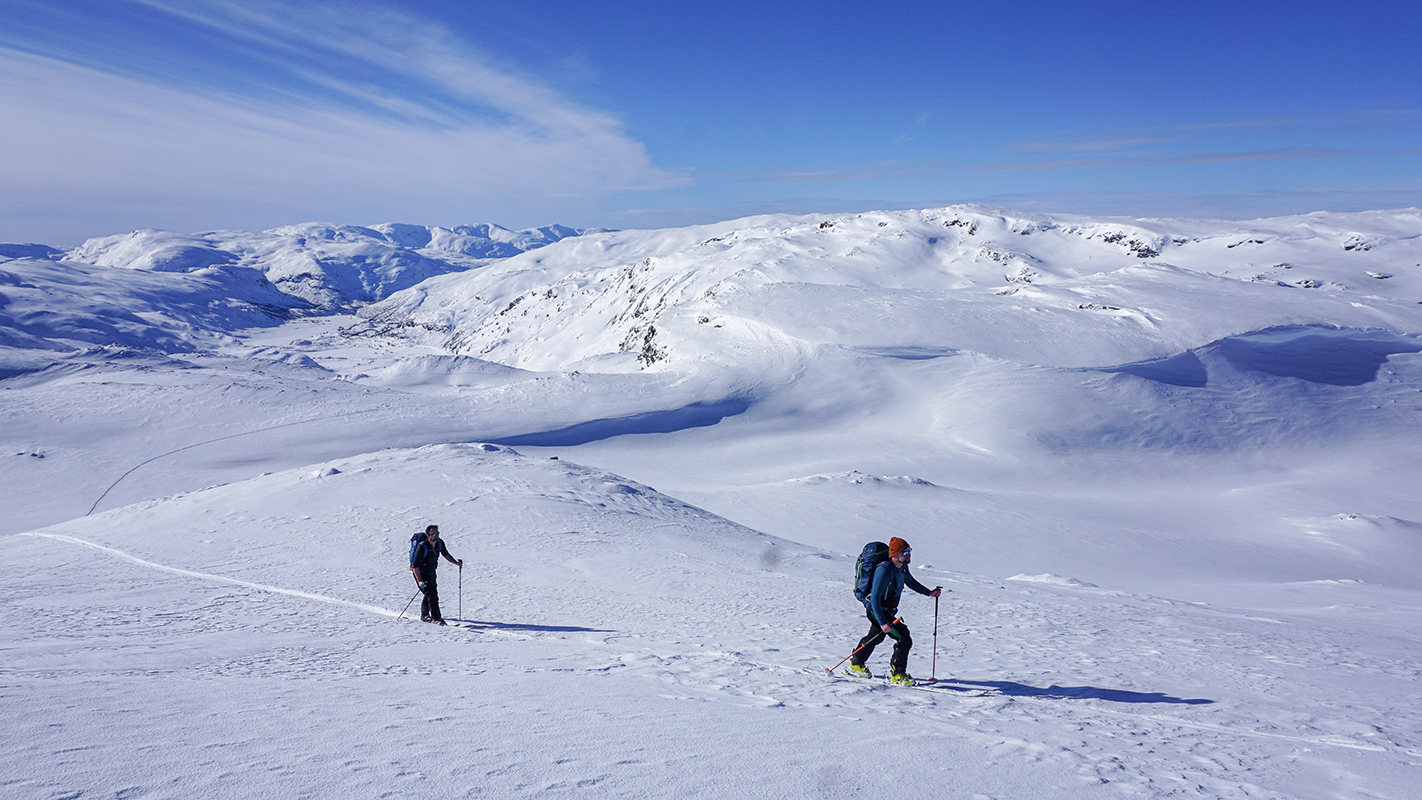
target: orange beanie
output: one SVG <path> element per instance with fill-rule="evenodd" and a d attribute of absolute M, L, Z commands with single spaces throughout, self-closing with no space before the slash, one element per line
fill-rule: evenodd
<path fill-rule="evenodd" d="M 898 537 L 890 538 L 889 545 L 890 557 L 900 555 L 911 550 L 909 544 L 903 539 Z"/>

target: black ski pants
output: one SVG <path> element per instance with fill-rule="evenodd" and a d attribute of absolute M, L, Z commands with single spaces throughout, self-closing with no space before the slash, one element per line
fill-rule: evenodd
<path fill-rule="evenodd" d="M 890 661 L 890 674 L 907 673 L 906 666 L 909 652 L 912 646 L 909 628 L 901 621 L 892 624 L 892 632 L 886 636 L 893 638 L 895 643 Z M 852 664 L 863 666 L 878 644 L 884 639 L 886 635 L 871 613 L 866 611 L 870 627 L 869 632 L 858 642 L 858 651 L 851 659 Z M 895 617 L 897 609 L 885 609 L 889 617 Z"/>
<path fill-rule="evenodd" d="M 425 586 L 421 606 L 422 619 L 438 620 L 442 619 L 439 603 L 437 587 L 436 574 L 434 570 L 429 570 L 425 576 Z"/>

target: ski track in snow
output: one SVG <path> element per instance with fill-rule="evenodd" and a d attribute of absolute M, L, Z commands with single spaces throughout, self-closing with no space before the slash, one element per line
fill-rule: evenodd
<path fill-rule="evenodd" d="M 211 574 L 198 572 L 155 563 L 129 554 L 114 548 L 66 535 L 33 532 L 18 535 L 47 538 L 67 542 L 101 551 L 130 562 L 154 569 L 161 570 L 188 577 L 236 585 L 272 593 L 288 595 L 335 605 L 342 605 L 368 612 L 391 617 L 397 616 L 397 612 L 374 606 L 306 592 L 257 583 Z"/>
<path fill-rule="evenodd" d="M 1305 712 L 1271 699 L 1265 687 L 1290 685 L 1266 665 L 1288 666 L 1294 679 L 1347 657 L 1354 676 L 1407 677 L 1394 666 L 1331 641 L 1320 650 L 1289 638 L 1285 619 L 1134 597 L 1066 582 L 1009 586 L 966 576 L 947 577 L 956 590 L 945 596 L 942 674 L 952 665 L 967 685 L 996 685 L 1003 694 L 986 698 L 943 697 L 875 685 L 826 685 L 801 671 L 805 662 L 830 658 L 824 644 L 851 641 L 861 625 L 855 612 L 798 619 L 808 607 L 843 607 L 839 561 L 797 577 L 738 566 L 761 545 L 696 532 L 716 519 L 595 469 L 512 457 L 499 448 L 465 447 L 490 463 L 486 469 L 431 463 L 417 473 L 448 485 L 427 490 L 459 531 L 488 514 L 499 520 L 516 508 L 517 530 L 498 524 L 480 538 L 480 553 L 542 553 L 531 572 L 470 576 L 483 599 L 465 609 L 469 620 L 500 617 L 493 608 L 521 608 L 558 621 L 547 623 L 473 622 L 471 630 L 357 625 L 359 648 L 311 645 L 334 636 L 332 622 L 298 609 L 217 594 L 195 610 L 205 620 L 190 629 L 212 650 L 182 672 L 188 678 L 364 681 L 377 676 L 484 682 L 513 671 L 529 680 L 570 680 L 584 694 L 583 681 L 605 677 L 627 682 L 674 719 L 690 708 L 696 719 L 728 713 L 709 709 L 797 710 L 828 730 L 869 719 L 922 736 L 948 736 L 954 752 L 999 769 L 1021 771 L 1025 763 L 1099 785 L 1135 786 L 1149 796 L 1173 796 L 1182 777 L 1163 773 L 1186 763 L 1196 790 L 1218 797 L 1290 797 L 1264 789 L 1284 754 L 1267 743 L 1418 759 L 1416 735 L 1404 732 L 1416 715 L 1382 705 L 1371 711 L 1306 686 L 1303 694 L 1325 701 Z M 333 493 L 346 481 L 364 480 L 377 463 L 365 458 L 258 480 L 259 488 L 225 487 L 91 518 L 85 529 L 148 531 L 146 539 L 182 520 L 220 519 L 215 529 L 201 522 L 180 540 L 190 550 L 194 537 L 230 532 L 238 567 L 268 560 L 240 539 L 256 531 L 306 525 L 316 532 L 340 519 L 357 530 L 370 524 L 372 511 L 332 495 L 333 513 L 293 514 L 302 503 L 255 501 L 276 491 Z M 78 547 L 189 581 L 226 584 L 258 593 L 342 607 L 387 620 L 395 612 L 369 603 L 160 563 L 75 535 L 32 531 L 25 537 Z M 606 582 L 603 558 L 629 541 L 658 542 L 648 565 L 623 565 L 633 584 L 654 579 L 659 587 L 653 595 L 637 592 L 592 614 L 585 603 L 559 601 L 565 591 L 597 598 L 627 579 Z M 1149 674 L 1173 684 L 1168 661 L 1178 659 L 1236 697 L 1210 692 L 1208 704 L 1193 705 L 1149 690 Z M 412 632 L 422 643 L 479 650 L 480 667 L 461 657 L 372 661 L 359 653 L 390 648 Z M 12 673 L 121 681 L 132 672 L 98 661 L 87 669 Z M 533 650 L 521 655 L 491 652 L 477 641 L 489 633 Z M 124 615 L 97 615 L 96 640 L 133 626 Z M 919 670 L 929 641 L 921 605 L 913 611 Z M 286 642 L 252 649 L 250 633 L 273 625 Z M 1073 660 L 1095 681 L 1056 686 Z M 171 610 L 148 620 L 164 629 L 197 619 Z M 1141 712 L 1160 702 L 1193 709 L 1188 716 Z M 728 580 L 731 596 L 682 590 Z M 135 644 L 144 651 L 155 634 L 141 623 Z M 401 465 L 424 458 L 414 452 L 380 457 Z M 329 719 L 337 728 L 370 726 L 371 721 Z M 516 694 L 522 704 L 542 695 L 530 685 Z M 387 691 L 366 686 L 356 692 L 377 699 Z M 255 738 L 222 745 L 251 751 Z M 612 622 L 567 624 L 603 614 Z M 169 674 L 167 669 L 138 668 L 142 676 Z M 395 494 L 354 488 L 351 496 Z M 540 564 L 553 555 L 554 577 Z M 1223 755 L 1223 741 L 1240 743 Z M 214 646 L 213 635 L 233 640 Z"/>
<path fill-rule="evenodd" d="M 831 626 L 833 638 L 846 639 L 843 622 L 783 628 L 765 623 L 710 630 L 711 637 L 686 636 L 718 616 L 713 613 L 680 630 L 663 614 L 639 606 L 635 617 L 642 626 L 527 625 L 521 630 L 476 620 L 489 614 L 488 601 L 470 605 L 470 628 L 413 625 L 382 629 L 358 624 L 360 648 L 293 645 L 272 647 L 261 657 L 227 655 L 212 666 L 185 671 L 189 675 L 321 681 L 343 675 L 345 680 L 422 675 L 433 680 L 485 680 L 513 669 L 533 681 L 557 676 L 575 683 L 610 678 L 648 686 L 659 702 L 705 716 L 708 704 L 753 710 L 797 709 L 831 728 L 857 721 L 878 720 L 925 735 L 946 735 L 958 746 L 980 751 L 996 769 L 1021 769 L 1022 762 L 1077 776 L 1091 785 L 1124 784 L 1152 796 L 1174 796 L 1190 784 L 1214 797 L 1289 797 L 1252 783 L 1249 776 L 1270 776 L 1282 754 L 1267 743 L 1358 752 L 1408 760 L 1422 757 L 1418 748 L 1357 738 L 1377 735 L 1366 724 L 1325 734 L 1327 710 L 1291 715 L 1294 727 L 1319 730 L 1313 735 L 1267 730 L 1285 721 L 1240 701 L 1192 700 L 1122 690 L 1036 689 L 1028 681 L 999 683 L 1000 695 L 979 698 L 944 696 L 867 683 L 826 682 L 805 673 L 796 655 L 814 649 Z M 1052 608 L 1060 634 L 1094 636 L 1085 626 L 1105 623 L 1094 604 L 1069 604 L 1081 618 L 1074 620 L 1050 599 L 1072 596 L 1069 588 L 1059 594 L 1024 591 L 1010 601 L 982 608 L 979 662 L 1031 662 L 1012 655 L 1035 637 L 1010 632 Z M 343 607 L 389 620 L 396 611 L 322 594 L 161 564 L 77 536 L 33 531 L 26 537 L 81 547 L 148 569 L 190 580 L 235 586 L 265 594 Z M 462 646 L 479 651 L 482 667 L 459 659 L 398 665 L 372 663 L 358 654 L 388 648 L 411 632 L 444 651 Z M 1166 615 L 1172 605 L 1186 623 L 1218 615 L 1216 611 L 1086 591 L 1085 597 L 1104 597 L 1108 608 Z M 539 491 L 560 505 L 607 497 L 571 488 L 549 492 L 532 480 L 505 480 L 504 491 Z M 260 602 L 224 626 L 242 644 L 241 630 L 291 615 Z M 520 655 L 490 651 L 480 638 L 489 632 L 534 650 Z M 1197 711 L 1191 715 L 1170 715 L 1138 710 L 1163 702 Z M 1300 657 L 1280 640 L 1258 643 L 1278 659 Z M 1193 765 L 1181 776 L 1152 775 L 1152 765 Z M 1081 657 L 1106 662 L 1115 656 L 1097 645 Z M 718 639 L 734 630 L 746 646 L 728 648 Z M 1176 654 L 1190 653 L 1203 642 L 1184 637 Z M 958 581 L 959 591 L 988 591 L 978 581 Z M 343 626 L 323 617 L 311 633 L 319 632 Z M 927 642 L 918 632 L 915 662 L 921 664 Z M 99 632 L 125 622 L 100 616 Z M 1174 647 L 1168 635 L 1151 642 L 1162 651 Z M 1123 628 L 1128 646 L 1148 640 Z M 540 524 L 535 513 L 532 530 L 568 527 Z M 574 556 L 594 551 L 573 541 Z M 939 652 L 940 667 L 954 662 L 949 653 Z M 204 609 L 204 615 L 231 613 L 219 607 Z M 1260 620 L 1264 630 L 1280 625 L 1277 620 Z M 971 634 L 971 623 L 956 632 L 959 639 Z M 965 687 L 993 683 L 963 679 Z M 741 619 L 744 609 L 732 609 L 730 619 Z M 296 631 L 283 624 L 278 630 L 288 637 Z M 230 605 L 219 593 L 211 602 Z M 560 513 L 546 522 L 567 522 Z"/>

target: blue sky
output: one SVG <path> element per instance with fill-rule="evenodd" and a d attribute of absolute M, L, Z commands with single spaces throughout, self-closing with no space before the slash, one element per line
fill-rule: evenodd
<path fill-rule="evenodd" d="M 1029 2 L 1012 4 L 723 2 L 712 4 L 441 0 L 347 3 L 192 0 L 0 0 L 0 239 L 65 245 L 146 226 L 185 231 L 262 228 L 303 221 L 453 225 L 487 221 L 518 228 L 558 222 L 579 227 L 650 228 L 708 222 L 767 212 L 828 213 L 974 202 L 1030 210 L 1138 216 L 1254 217 L 1305 212 L 1422 206 L 1422 14 L 1415 3 Z"/>

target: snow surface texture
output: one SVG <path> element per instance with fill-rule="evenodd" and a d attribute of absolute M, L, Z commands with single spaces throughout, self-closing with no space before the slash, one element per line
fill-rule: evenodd
<path fill-rule="evenodd" d="M 472 246 L 492 229 L 297 226 L 264 233 L 130 234 L 62 253 L 40 245 L 0 245 L 0 489 L 4 494 L 0 786 L 13 797 L 489 796 L 1414 798 L 1422 769 L 1422 499 L 1418 498 L 1422 356 L 1422 211 L 1327 214 L 1247 222 L 1092 219 L 956 207 L 835 217 L 765 217 L 670 231 L 586 232 L 519 253 Z M 990 693 L 968 698 L 814 676 L 847 655 L 867 624 L 851 593 L 852 559 L 865 541 L 900 535 L 914 544 L 915 576 L 947 590 L 938 602 L 908 593 L 900 610 L 915 634 L 909 671 Z M 439 571 L 448 629 L 410 621 L 409 535 L 435 521 L 464 565 Z M 320 280 L 294 279 L 305 256 L 321 264 Z M 887 645 L 869 663 L 883 674 Z"/>

